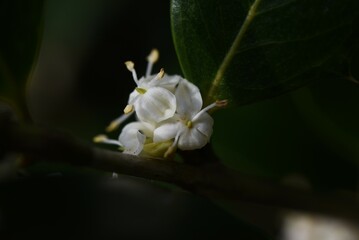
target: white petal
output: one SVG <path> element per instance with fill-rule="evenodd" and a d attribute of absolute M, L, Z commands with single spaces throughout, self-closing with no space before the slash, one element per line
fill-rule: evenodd
<path fill-rule="evenodd" d="M 177 75 L 170 75 L 164 74 L 163 78 L 159 79 L 155 79 L 157 75 L 157 74 L 144 78 L 141 78 L 140 81 L 139 87 L 143 88 L 148 89 L 152 87 L 162 87 L 168 90 L 173 93 L 175 92 L 175 89 L 181 79 L 182 79 L 181 76 Z"/>
<path fill-rule="evenodd" d="M 193 128 L 195 128 L 207 137 L 210 138 L 212 134 L 213 130 L 213 125 L 214 121 L 212 117 L 207 113 L 203 112 L 193 123 Z"/>
<path fill-rule="evenodd" d="M 202 106 L 202 98 L 199 90 L 198 87 L 191 83 L 185 79 L 182 79 L 179 83 L 177 88 L 175 92 L 175 94 L 177 101 L 177 111 L 183 118 L 187 119 L 191 119 L 201 110 Z"/>
<path fill-rule="evenodd" d="M 172 76 L 165 74 L 163 78 L 159 80 L 156 80 L 157 85 L 164 88 L 170 91 L 170 92 L 174 93 L 177 85 L 178 85 L 179 81 L 183 79 L 178 75 L 172 75 Z"/>
<path fill-rule="evenodd" d="M 128 104 L 134 104 L 134 103 L 136 99 L 139 95 L 139 93 L 135 90 L 131 92 L 129 96 Z"/>
<path fill-rule="evenodd" d="M 142 122 L 136 121 L 138 122 L 132 122 L 126 125 L 122 130 L 122 132 L 127 132 L 132 130 L 133 129 L 137 130 L 135 131 L 140 131 L 148 137 L 152 137 L 153 135 L 154 127 L 153 125 L 148 123 Z"/>
<path fill-rule="evenodd" d="M 126 153 L 130 153 L 135 151 L 135 150 L 139 148 L 140 143 L 138 137 L 137 138 L 137 133 L 140 132 L 136 129 L 130 129 L 126 131 L 122 131 L 119 137 L 119 141 L 123 146 L 125 150 Z"/>
<path fill-rule="evenodd" d="M 187 128 L 181 135 L 178 142 L 178 148 L 182 150 L 191 150 L 198 149 L 203 147 L 208 143 L 209 139 L 208 137 L 203 134 L 195 128 Z"/>
<path fill-rule="evenodd" d="M 146 136 L 138 131 L 137 131 L 135 135 L 136 135 L 136 138 L 134 138 L 130 141 L 127 143 L 129 143 L 127 147 L 126 145 L 125 147 L 124 153 L 135 155 L 139 155 L 143 149 L 146 138 Z"/>
<path fill-rule="evenodd" d="M 176 97 L 171 92 L 166 89 L 159 87 L 154 87 L 149 89 L 148 89 L 146 93 L 144 94 L 134 103 L 136 112 L 138 117 L 141 121 L 152 123 L 157 123 L 170 118 L 173 117 L 176 110 Z"/>
<path fill-rule="evenodd" d="M 154 142 L 162 142 L 170 140 L 175 138 L 177 133 L 185 126 L 180 122 L 176 121 L 167 121 L 154 130 L 153 139 Z"/>
<path fill-rule="evenodd" d="M 153 126 L 147 123 L 139 122 L 133 122 L 128 124 L 123 128 L 123 129 L 119 137 L 119 141 L 123 146 L 125 149 L 124 153 L 127 153 L 137 155 L 142 151 L 144 143 L 145 143 L 146 137 L 152 137 L 154 128 Z"/>
<path fill-rule="evenodd" d="M 148 89 L 150 86 L 149 87 L 149 83 L 155 76 L 156 75 L 152 75 L 148 77 L 142 77 L 139 79 L 139 83 L 137 87 L 142 88 Z"/>

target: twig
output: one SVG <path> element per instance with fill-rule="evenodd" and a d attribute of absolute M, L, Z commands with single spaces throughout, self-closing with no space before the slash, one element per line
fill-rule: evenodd
<path fill-rule="evenodd" d="M 71 164 L 91 167 L 102 170 L 172 183 L 177 185 L 189 191 L 203 196 L 240 201 L 246 201 L 259 204 L 291 209 L 320 213 L 359 220 L 359 205 L 354 196 L 349 198 L 336 195 L 321 195 L 311 192 L 283 186 L 266 180 L 249 177 L 226 168 L 218 162 L 195 166 L 183 163 L 158 159 L 152 159 L 123 154 L 90 146 L 66 134 L 21 126 L 15 125 L 6 126 L 0 122 L 0 133 L 2 137 L 0 141 L 0 146 L 8 151 L 22 153 L 31 158 L 37 160 L 66 162 Z"/>

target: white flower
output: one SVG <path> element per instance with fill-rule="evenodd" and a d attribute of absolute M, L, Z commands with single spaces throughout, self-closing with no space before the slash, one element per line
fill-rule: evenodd
<path fill-rule="evenodd" d="M 203 102 L 199 89 L 195 85 L 184 79 L 182 79 L 179 83 L 175 93 L 177 101 L 177 111 L 173 118 L 167 120 L 159 124 L 159 126 L 155 129 L 153 138 L 154 142 L 163 142 L 174 138 L 174 142 L 165 155 L 168 155 L 174 152 L 177 147 L 182 150 L 192 150 L 201 148 L 208 143 L 213 131 L 213 118 L 206 112 L 210 109 L 216 107 L 221 107 L 226 105 L 228 101 L 217 101 L 214 103 L 201 110 Z"/>
<path fill-rule="evenodd" d="M 116 145 L 125 153 L 134 155 L 138 155 L 142 152 L 146 139 L 153 137 L 154 126 L 148 123 L 140 122 L 133 122 L 126 125 L 122 130 L 118 140 L 109 139 L 104 135 L 99 135 L 94 138 L 94 142 L 100 143 L 104 143 Z"/>
<path fill-rule="evenodd" d="M 203 101 L 198 87 L 188 81 L 177 75 L 171 76 L 166 75 L 163 69 L 156 75 L 151 75 L 153 65 L 157 60 L 159 55 L 157 50 L 153 50 L 147 59 L 148 63 L 145 77 L 138 79 L 137 74 L 134 68 L 134 63 L 130 61 L 125 62 L 127 68 L 132 74 L 136 87 L 129 95 L 128 103 L 124 110 L 124 115 L 112 121 L 106 130 L 111 131 L 115 129 L 135 112 L 138 120 L 138 121 L 127 124 L 122 130 L 117 140 L 108 139 L 105 135 L 100 135 L 94 138 L 94 142 L 99 142 L 113 144 L 117 145 L 125 153 L 136 155 L 155 157 L 168 157 L 175 152 L 177 148 L 184 150 L 192 150 L 201 148 L 206 145 L 209 141 L 213 131 L 213 118 L 206 112 L 215 107 L 222 107 L 228 104 L 226 100 L 215 102 L 202 109 Z"/>
<path fill-rule="evenodd" d="M 107 127 L 106 131 L 112 131 L 118 127 L 122 123 L 135 111 L 139 120 L 151 123 L 157 123 L 172 117 L 176 110 L 176 98 L 173 93 L 181 77 L 177 75 L 173 76 L 167 76 L 162 68 L 157 75 L 150 75 L 153 64 L 158 60 L 158 51 L 154 49 L 148 57 L 148 64 L 145 77 L 138 79 L 137 74 L 134 68 L 134 63 L 130 61 L 125 62 L 127 69 L 132 72 L 133 79 L 137 86 L 134 91 L 129 96 L 128 104 L 124 110 L 125 114 L 116 119 Z"/>

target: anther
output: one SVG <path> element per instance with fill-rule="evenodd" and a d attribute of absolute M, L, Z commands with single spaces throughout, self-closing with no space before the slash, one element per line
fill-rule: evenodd
<path fill-rule="evenodd" d="M 126 106 L 124 110 L 125 115 L 126 114 L 130 114 L 129 113 L 133 112 L 134 108 L 134 106 L 130 104 Z"/>
<path fill-rule="evenodd" d="M 188 128 L 192 128 L 193 124 L 193 122 L 192 121 L 188 121 L 187 120 L 186 125 Z"/>
<path fill-rule="evenodd" d="M 224 107 L 228 105 L 228 100 L 218 100 L 215 102 L 216 106 L 217 107 Z"/>
<path fill-rule="evenodd" d="M 98 143 L 102 143 L 106 141 L 107 140 L 108 140 L 107 136 L 102 134 L 100 135 L 98 135 L 93 138 L 93 142 Z"/>
<path fill-rule="evenodd" d="M 152 50 L 148 57 L 147 56 L 147 61 L 151 63 L 155 63 L 159 58 L 159 51 L 156 49 L 152 49 Z"/>
<path fill-rule="evenodd" d="M 162 79 L 164 77 L 165 71 L 164 73 L 164 68 L 161 68 L 159 73 L 157 74 L 156 78 L 158 79 Z"/>
<path fill-rule="evenodd" d="M 136 91 L 140 94 L 144 94 L 148 91 L 146 89 L 142 88 L 135 88 Z"/>
<path fill-rule="evenodd" d="M 134 69 L 134 63 L 131 61 L 126 61 L 125 64 L 128 70 L 132 72 Z"/>

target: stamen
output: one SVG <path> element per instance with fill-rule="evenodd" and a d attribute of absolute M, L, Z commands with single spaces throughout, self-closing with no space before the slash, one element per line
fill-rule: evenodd
<path fill-rule="evenodd" d="M 172 144 L 167 150 L 164 154 L 164 158 L 168 158 L 174 154 L 177 149 L 177 147 L 179 139 L 183 132 L 183 129 L 182 131 L 178 131 L 176 135 L 173 143 Z"/>
<path fill-rule="evenodd" d="M 204 108 L 193 117 L 192 122 L 193 122 L 205 112 L 206 112 L 215 107 L 224 107 L 228 104 L 228 100 L 217 100 L 217 101 L 211 104 Z"/>
<path fill-rule="evenodd" d="M 150 80 L 148 84 L 151 85 L 156 81 L 162 79 L 164 77 L 165 71 L 164 73 L 164 68 L 161 68 L 160 71 L 155 77 Z"/>
<path fill-rule="evenodd" d="M 228 104 L 228 100 L 218 100 L 215 102 L 217 107 L 226 107 Z"/>
<path fill-rule="evenodd" d="M 164 154 L 164 158 L 166 158 L 166 159 L 171 157 L 175 152 L 177 148 L 177 146 L 172 146 L 174 145 L 170 146 Z"/>
<path fill-rule="evenodd" d="M 133 71 L 134 69 L 134 63 L 131 61 L 126 61 L 125 64 L 127 68 L 129 71 Z"/>
<path fill-rule="evenodd" d="M 138 88 L 134 89 L 140 94 L 142 94 L 142 95 L 146 93 L 148 91 L 146 89 L 142 88 Z"/>
<path fill-rule="evenodd" d="M 187 120 L 186 125 L 188 128 L 192 128 L 193 126 L 193 122 L 192 121 L 188 121 Z"/>
<path fill-rule="evenodd" d="M 161 68 L 159 73 L 157 74 L 156 79 L 158 79 L 158 80 L 163 78 L 165 73 L 164 70 L 164 68 Z"/>
<path fill-rule="evenodd" d="M 128 114 L 134 111 L 134 106 L 132 105 L 127 105 L 124 110 L 124 113 L 127 114 Z"/>
<path fill-rule="evenodd" d="M 127 68 L 132 74 L 132 76 L 137 86 L 139 83 L 138 79 L 137 74 L 134 68 L 134 63 L 131 61 L 126 61 L 125 64 Z"/>
<path fill-rule="evenodd" d="M 158 60 L 159 56 L 159 53 L 157 49 L 153 49 L 147 58 L 148 63 L 146 71 L 146 77 L 149 77 L 151 74 L 152 68 L 154 63 Z"/>
<path fill-rule="evenodd" d="M 93 138 L 93 142 L 98 143 L 100 143 L 104 141 L 108 140 L 107 136 L 102 134 L 100 135 L 98 135 Z"/>
<path fill-rule="evenodd" d="M 108 139 L 106 135 L 98 135 L 94 137 L 93 140 L 96 143 L 103 143 L 115 145 L 122 147 L 122 146 L 119 141 L 110 139 Z"/>
<path fill-rule="evenodd" d="M 147 56 L 147 61 L 153 63 L 157 62 L 159 58 L 159 51 L 156 49 L 152 49 L 152 50 L 148 57 Z"/>
<path fill-rule="evenodd" d="M 119 117 L 111 122 L 106 128 L 106 132 L 111 132 L 115 130 L 125 121 L 134 113 L 134 111 L 128 114 L 124 114 Z"/>

